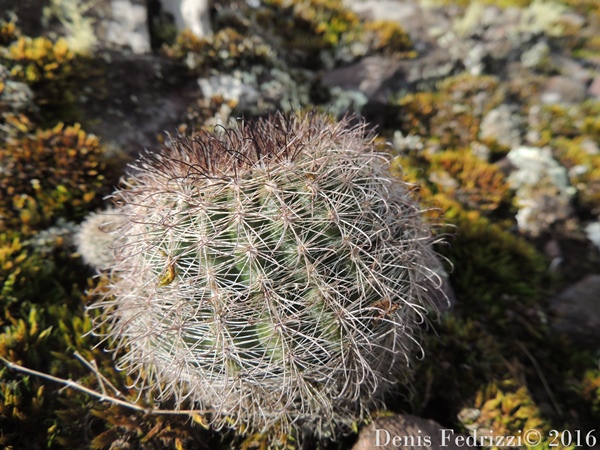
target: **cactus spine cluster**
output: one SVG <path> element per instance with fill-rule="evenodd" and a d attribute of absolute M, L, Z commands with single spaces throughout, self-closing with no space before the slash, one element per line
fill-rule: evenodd
<path fill-rule="evenodd" d="M 380 404 L 384 393 L 403 377 L 417 341 L 418 326 L 431 306 L 428 290 L 437 277 L 427 266 L 432 256 L 432 233 L 406 184 L 390 175 L 388 157 L 376 152 L 364 124 L 351 125 L 347 119 L 337 123 L 318 114 L 286 117 L 278 115 L 249 124 L 243 122 L 215 133 L 201 132 L 190 138 L 179 137 L 161 153 L 144 155 L 113 198 L 125 223 L 118 229 L 110 285 L 104 298 L 93 307 L 103 310 L 95 329 L 110 329 L 105 337 L 123 352 L 117 366 L 139 376 L 140 386 L 151 390 L 160 399 L 172 398 L 178 407 L 191 404 L 214 412 L 207 418 L 215 428 L 235 425 L 247 430 L 264 431 L 274 426 L 283 431 L 305 426 L 320 436 L 331 433 L 367 416 L 370 409 Z"/>

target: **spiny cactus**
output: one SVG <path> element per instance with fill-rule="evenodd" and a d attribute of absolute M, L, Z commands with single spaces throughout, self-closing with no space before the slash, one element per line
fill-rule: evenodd
<path fill-rule="evenodd" d="M 99 213 L 94 212 L 90 213 L 78 228 L 75 238 L 75 242 L 78 251 L 81 255 L 84 262 L 93 267 L 99 269 L 110 267 L 114 262 L 113 252 L 112 252 L 115 239 L 115 235 L 111 232 L 117 230 L 121 223 L 121 215 L 113 208 L 109 208 Z"/>
<path fill-rule="evenodd" d="M 390 175 L 387 156 L 376 152 L 364 124 L 351 125 L 347 118 L 336 124 L 323 115 L 276 116 L 249 124 L 244 122 L 214 133 L 200 132 L 190 139 L 179 137 L 161 153 L 144 155 L 113 198 L 125 220 L 117 233 L 110 287 L 93 307 L 101 310 L 95 329 L 121 351 L 118 368 L 138 375 L 138 383 L 161 399 L 172 398 L 179 409 L 183 404 L 213 411 L 207 418 L 214 427 L 233 426 L 246 431 L 265 431 L 274 427 L 280 431 L 309 430 L 318 436 L 329 436 L 368 416 L 370 408 L 381 405 L 383 395 L 397 382 L 405 380 L 411 355 L 417 345 L 419 326 L 432 308 L 431 293 L 439 280 L 431 268 L 433 234 L 412 197 L 409 186 Z"/>

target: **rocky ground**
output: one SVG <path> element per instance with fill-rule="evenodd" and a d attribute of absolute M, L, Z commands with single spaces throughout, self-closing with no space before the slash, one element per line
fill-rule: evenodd
<path fill-rule="evenodd" d="M 425 357 L 414 365 L 414 385 L 401 387 L 372 425 L 355 424 L 364 431 L 336 442 L 306 442 L 307 448 L 373 448 L 378 425 L 399 436 L 435 435 L 438 429 L 453 429 L 457 435 L 520 435 L 527 429 L 540 430 L 539 449 L 553 445 L 551 430 L 570 431 L 558 446 L 571 449 L 577 435 L 584 446 L 593 447 L 589 434 L 600 422 L 600 126 L 600 7 L 595 0 L 506 0 L 502 2 L 365 0 L 224 1 L 213 3 L 201 22 L 213 29 L 205 35 L 180 34 L 158 3 L 129 0 L 104 0 L 88 3 L 71 0 L 0 1 L 0 82 L 0 207 L 1 357 L 32 368 L 96 388 L 94 376 L 71 356 L 75 350 L 96 363 L 119 388 L 131 381 L 113 369 L 111 358 L 97 349 L 82 307 L 89 301 L 85 290 L 102 282 L 83 266 L 69 237 L 87 213 L 101 207 L 126 163 L 145 149 L 156 150 L 170 134 L 224 124 L 236 117 L 254 118 L 275 111 L 322 110 L 339 117 L 350 111 L 365 118 L 379 132 L 378 147 L 392 154 L 398 175 L 416 184 L 422 204 L 443 209 L 448 245 L 438 249 L 446 259 L 454 306 L 438 318 L 423 342 Z M 33 377 L 28 377 L 0 367 L 0 442 L 8 448 L 257 448 L 264 443 L 259 436 L 242 436 L 234 430 L 217 433 L 202 427 L 200 419 L 153 417 L 108 404 Z M 380 448 L 437 448 L 436 440 L 425 443 Z"/>

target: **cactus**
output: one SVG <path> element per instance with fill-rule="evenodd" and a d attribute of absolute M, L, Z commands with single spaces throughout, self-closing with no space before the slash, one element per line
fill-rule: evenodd
<path fill-rule="evenodd" d="M 370 409 L 381 406 L 383 397 L 396 382 L 408 380 L 410 356 L 417 350 L 420 325 L 435 307 L 431 295 L 440 279 L 431 268 L 434 235 L 411 191 L 411 187 L 390 175 L 388 157 L 376 151 L 364 123 L 351 125 L 349 118 L 337 123 L 322 115 L 307 114 L 298 116 L 277 115 L 252 123 L 241 122 L 215 133 L 201 131 L 191 138 L 179 137 L 160 153 L 143 155 L 113 198 L 124 219 L 116 234 L 114 262 L 110 268 L 112 281 L 92 308 L 101 310 L 94 328 L 120 356 L 116 367 L 137 375 L 139 389 L 148 389 L 159 400 L 171 399 L 179 409 L 185 404 L 210 411 L 206 419 L 216 429 L 229 425 L 243 431 L 311 432 L 319 437 L 331 436 L 368 417 Z"/>
<path fill-rule="evenodd" d="M 121 216 L 115 208 L 109 208 L 101 212 L 93 212 L 87 215 L 85 219 L 79 226 L 75 238 L 75 243 L 77 246 L 77 250 L 86 264 L 97 269 L 103 269 L 111 266 L 114 262 L 112 249 L 116 238 L 113 232 L 119 228 Z"/>

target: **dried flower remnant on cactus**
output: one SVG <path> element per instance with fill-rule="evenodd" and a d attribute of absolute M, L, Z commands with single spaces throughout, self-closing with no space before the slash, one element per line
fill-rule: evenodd
<path fill-rule="evenodd" d="M 112 282 L 94 307 L 102 312 L 95 326 L 98 333 L 108 325 L 106 339 L 123 352 L 117 366 L 130 373 L 140 373 L 139 386 L 150 390 L 160 399 L 173 398 L 177 407 L 189 406 L 215 411 L 207 418 L 214 427 L 233 426 L 240 430 L 266 432 L 274 427 L 285 433 L 300 429 L 322 437 L 349 430 L 349 425 L 365 418 L 397 381 L 406 381 L 411 357 L 418 346 L 419 326 L 435 307 L 431 298 L 439 279 L 427 262 L 436 258 L 432 247 L 435 237 L 408 185 L 390 175 L 388 156 L 376 152 L 365 124 L 351 125 L 349 118 L 337 123 L 324 116 L 310 114 L 299 116 L 276 115 L 253 123 L 241 122 L 215 133 L 201 132 L 191 138 L 179 137 L 161 153 L 144 155 L 113 199 L 125 218 L 115 245 L 115 263 L 110 267 Z"/>

